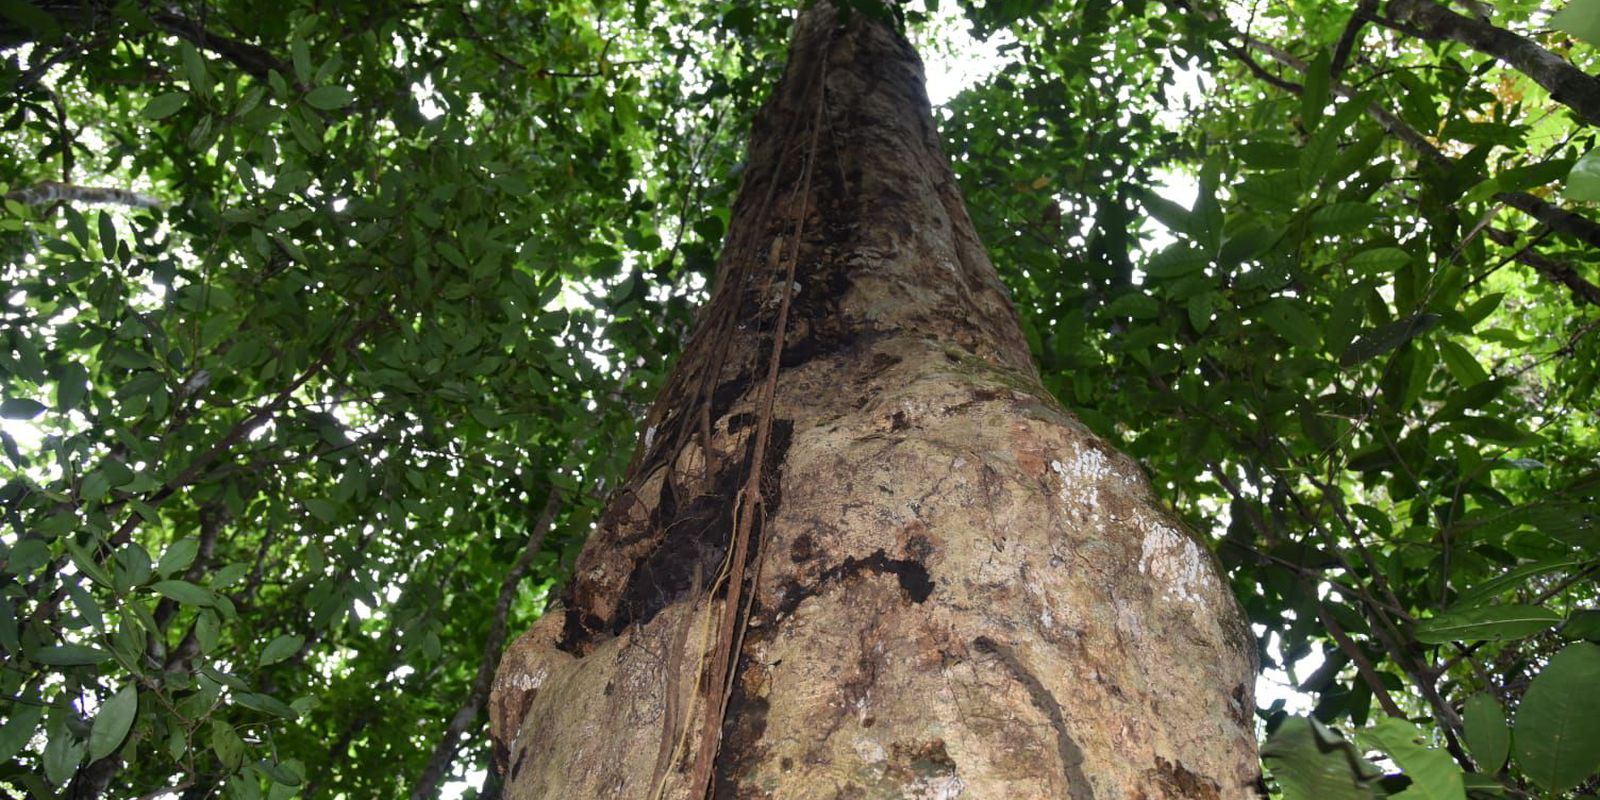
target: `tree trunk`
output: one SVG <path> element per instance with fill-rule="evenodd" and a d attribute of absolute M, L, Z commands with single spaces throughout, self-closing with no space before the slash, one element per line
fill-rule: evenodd
<path fill-rule="evenodd" d="M 1250 795 L 1258 772 L 1253 725 L 1254 645 L 1208 551 L 1157 503 L 1137 466 L 1086 430 L 1042 389 L 1008 296 L 978 241 L 938 144 L 915 51 L 887 27 L 858 16 L 845 25 L 821 2 L 798 21 L 785 76 L 755 123 L 746 175 L 710 302 L 651 413 L 629 476 L 579 558 L 562 614 L 550 613 L 506 652 L 494 684 L 492 730 L 508 798 L 892 797 L 943 798 L 1236 798 Z"/>

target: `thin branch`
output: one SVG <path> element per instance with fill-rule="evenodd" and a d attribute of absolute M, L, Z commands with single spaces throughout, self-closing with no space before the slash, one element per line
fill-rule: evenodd
<path fill-rule="evenodd" d="M 1376 22 L 1393 27 L 1404 26 L 1408 31 L 1433 41 L 1454 41 L 1497 59 L 1527 76 L 1548 90 L 1552 99 L 1569 107 L 1590 125 L 1600 125 L 1600 79 L 1590 75 L 1532 40 L 1478 18 L 1461 15 L 1431 0 L 1388 0 L 1387 9 L 1394 19 L 1375 18 Z"/>
<path fill-rule="evenodd" d="M 462 736 L 478 718 L 487 699 L 501 656 L 506 633 L 506 621 L 513 600 L 561 507 L 562 492 L 552 488 L 542 512 L 531 530 L 525 547 L 502 581 L 479 665 L 466 700 L 452 717 L 443 735 L 430 756 L 410 795 L 411 800 L 428 800 L 436 796 L 439 785 L 458 752 Z"/>
<path fill-rule="evenodd" d="M 1352 14 L 1335 47 L 1330 64 L 1330 79 L 1336 79 L 1346 65 L 1360 36 L 1360 31 L 1368 21 L 1372 21 L 1378 10 L 1378 0 L 1361 0 Z"/>
<path fill-rule="evenodd" d="M 58 202 L 80 204 L 99 204 L 118 205 L 148 209 L 159 209 L 165 205 L 162 201 L 154 197 L 124 189 L 109 187 L 92 187 L 54 181 L 44 181 L 28 187 L 8 192 L 4 198 L 30 206 L 46 205 Z"/>
<path fill-rule="evenodd" d="M 1518 248 L 1513 255 L 1513 259 L 1531 268 L 1551 281 L 1566 286 L 1576 302 L 1600 306 L 1600 287 L 1584 278 L 1572 264 L 1547 257 L 1534 251 L 1532 242 Z M 1486 232 L 1489 238 L 1504 247 L 1516 247 L 1516 234 L 1506 230 L 1492 228 Z"/>

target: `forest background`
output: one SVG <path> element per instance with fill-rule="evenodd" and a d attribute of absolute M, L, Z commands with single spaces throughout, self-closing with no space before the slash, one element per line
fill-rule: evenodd
<path fill-rule="evenodd" d="M 724 234 L 752 112 L 776 80 L 794 10 L 787 2 L 148 2 L 0 0 L 0 336 L 0 511 L 0 787 L 40 797 L 493 797 L 483 703 L 500 649 L 549 604 L 639 435 L 635 425 L 687 332 Z M 1600 2 L 1376 0 L 991 0 L 888 8 L 857 0 L 847 10 L 896 17 L 936 67 L 936 117 L 974 220 L 1013 295 L 1047 386 L 1075 415 L 1144 464 L 1165 501 L 1212 542 L 1259 639 L 1261 728 L 1269 789 L 1290 798 L 1583 796 L 1595 792 L 1600 761 L 1600 402 Z"/>

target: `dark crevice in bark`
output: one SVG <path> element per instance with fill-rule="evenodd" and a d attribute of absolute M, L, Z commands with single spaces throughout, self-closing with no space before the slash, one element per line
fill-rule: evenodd
<path fill-rule="evenodd" d="M 890 558 L 882 548 L 864 558 L 848 557 L 842 562 L 824 570 L 806 585 L 791 581 L 783 589 L 783 601 L 771 610 L 770 618 L 774 620 L 793 613 L 805 600 L 821 593 L 827 586 L 864 573 L 894 576 L 905 595 L 913 603 L 921 604 L 931 596 L 935 584 L 922 558 Z"/>
<path fill-rule="evenodd" d="M 996 656 L 1012 677 L 1026 689 L 1034 706 L 1047 717 L 1057 736 L 1058 754 L 1065 774 L 1069 797 L 1073 800 L 1094 800 L 1092 788 L 1083 770 L 1083 753 L 1068 732 L 1062 707 L 1037 676 L 1032 673 L 1011 648 L 986 636 L 980 636 L 973 640 L 975 650 Z"/>

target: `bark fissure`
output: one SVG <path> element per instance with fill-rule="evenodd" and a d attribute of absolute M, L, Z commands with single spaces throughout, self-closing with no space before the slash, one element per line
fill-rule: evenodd
<path fill-rule="evenodd" d="M 1012 649 L 985 636 L 980 636 L 972 642 L 976 650 L 995 655 L 1012 677 L 1025 687 L 1034 706 L 1047 717 L 1057 737 L 1057 754 L 1066 777 L 1070 800 L 1094 800 L 1093 790 L 1083 772 L 1083 754 L 1068 731 L 1061 705 L 1037 677 L 1025 666 Z"/>

